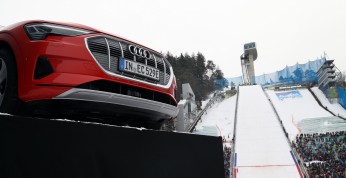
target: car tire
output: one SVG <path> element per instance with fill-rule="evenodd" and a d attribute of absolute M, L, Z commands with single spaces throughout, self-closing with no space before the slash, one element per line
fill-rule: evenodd
<path fill-rule="evenodd" d="M 17 71 L 16 62 L 14 57 L 12 53 L 5 49 L 0 49 L 0 112 L 2 113 L 15 114 L 19 113 L 21 106 L 21 102 L 18 98 L 18 88 Z"/>

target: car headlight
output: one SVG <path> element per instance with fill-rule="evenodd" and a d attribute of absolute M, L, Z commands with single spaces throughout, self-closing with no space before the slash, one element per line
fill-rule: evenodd
<path fill-rule="evenodd" d="M 33 24 L 28 24 L 24 26 L 24 28 L 28 36 L 31 40 L 41 40 L 45 39 L 48 35 L 52 35 L 71 36 L 78 36 L 93 33 L 95 32 L 91 31 L 67 26 L 53 24 L 45 23 L 37 23 Z"/>

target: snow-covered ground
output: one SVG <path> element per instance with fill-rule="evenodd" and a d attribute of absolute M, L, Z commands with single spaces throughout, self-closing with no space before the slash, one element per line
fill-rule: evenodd
<path fill-rule="evenodd" d="M 207 105 L 210 100 L 210 97 L 209 99 L 202 101 L 201 109 L 202 107 L 202 109 Z"/>
<path fill-rule="evenodd" d="M 194 133 L 204 135 L 209 135 L 220 136 L 224 137 L 227 141 L 231 140 L 233 136 L 234 122 L 234 117 L 236 101 L 236 95 L 221 101 L 223 102 L 217 102 L 208 109 L 196 126 L 196 131 L 195 129 Z"/>
<path fill-rule="evenodd" d="M 209 102 L 214 96 L 214 93 L 210 93 L 212 94 L 209 94 L 207 99 L 203 101 L 202 102 L 201 108 L 203 109 Z"/>
<path fill-rule="evenodd" d="M 341 117 L 346 118 L 346 110 L 338 103 L 333 103 L 333 104 L 329 102 L 329 101 L 325 96 L 321 90 L 317 87 L 313 87 L 312 90 L 322 104 L 324 106 L 328 108 L 328 110 L 329 110 L 336 115 L 340 115 Z"/>
<path fill-rule="evenodd" d="M 282 91 L 278 91 L 268 90 L 266 91 L 270 98 L 280 117 L 287 132 L 289 136 L 290 140 L 292 140 L 301 132 L 298 127 L 298 123 L 304 119 L 316 118 L 327 117 L 331 117 L 332 115 L 320 106 L 310 92 L 306 89 L 298 89 L 300 90 Z M 288 97 L 281 97 L 286 96 Z"/>
<path fill-rule="evenodd" d="M 301 120 L 303 121 L 298 122 L 298 127 L 301 131 L 303 133 L 307 133 L 311 134 L 316 133 L 322 133 L 331 132 L 342 131 L 346 131 L 346 120 L 340 118 L 335 116 L 333 116 L 331 117 L 312 118 L 306 119 Z"/>
<path fill-rule="evenodd" d="M 236 149 L 235 147 L 236 159 L 237 177 L 266 177 L 264 178 L 273 177 L 299 177 L 299 173 L 296 167 L 290 152 L 290 147 L 286 139 L 281 126 L 274 112 L 260 85 L 255 86 L 241 86 L 239 89 L 239 97 L 237 123 L 236 134 Z"/>
<path fill-rule="evenodd" d="M 346 121 L 333 116 L 318 104 L 310 92 L 306 89 L 283 91 L 268 90 L 264 92 L 260 86 L 241 86 L 239 94 L 238 112 L 236 136 L 236 149 L 235 147 L 236 159 L 237 177 L 299 177 L 298 169 L 295 166 L 294 161 L 290 154 L 290 148 L 279 121 L 265 94 L 266 93 L 273 104 L 288 134 L 290 140 L 294 139 L 296 135 L 305 130 L 308 133 L 323 132 L 339 130 L 346 130 Z M 229 145 L 233 135 L 235 110 L 236 104 L 236 95 L 219 103 L 217 102 L 208 109 L 206 114 L 202 116 L 201 121 L 197 124 L 195 133 L 199 134 L 219 136 L 225 137 Z M 331 109 L 339 106 L 326 105 L 330 110 L 342 113 L 343 109 Z M 319 95 L 317 90 L 316 94 L 319 98 L 321 102 L 328 101 L 323 94 Z"/>

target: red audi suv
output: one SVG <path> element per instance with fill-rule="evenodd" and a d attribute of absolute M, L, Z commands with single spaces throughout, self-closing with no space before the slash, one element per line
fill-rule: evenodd
<path fill-rule="evenodd" d="M 157 128 L 170 118 L 175 118 L 178 112 L 175 94 L 177 87 L 172 67 L 161 53 L 129 40 L 82 25 L 37 20 L 21 22 L 0 29 L 0 112 L 14 114 L 27 113 L 52 117 L 70 117 L 93 118 L 111 121 L 117 121 Z"/>

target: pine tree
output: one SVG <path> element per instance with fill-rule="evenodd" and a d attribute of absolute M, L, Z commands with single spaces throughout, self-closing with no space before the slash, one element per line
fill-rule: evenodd
<path fill-rule="evenodd" d="M 219 79 L 224 79 L 222 71 L 220 69 L 216 69 L 216 66 L 212 60 L 208 60 L 206 65 L 206 59 L 202 53 L 198 52 L 197 55 L 193 54 L 191 56 L 187 53 L 181 54 L 177 57 L 173 56 L 171 53 L 167 52 L 165 57 L 171 64 L 173 68 L 177 83 L 178 89 L 177 97 L 182 91 L 182 84 L 189 83 L 191 87 L 195 94 L 196 103 L 199 103 L 206 98 L 209 93 L 214 91 L 214 80 L 218 78 Z M 178 100 L 181 98 L 177 98 Z"/>

